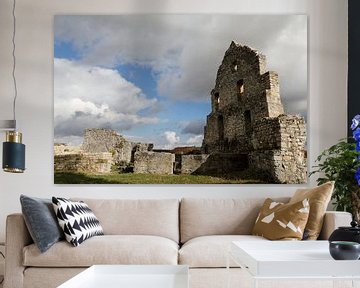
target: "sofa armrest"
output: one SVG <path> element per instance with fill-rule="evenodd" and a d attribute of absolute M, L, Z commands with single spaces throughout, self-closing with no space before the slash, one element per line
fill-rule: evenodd
<path fill-rule="evenodd" d="M 332 232 L 336 229 L 341 226 L 349 226 L 351 221 L 352 221 L 352 216 L 351 214 L 347 212 L 337 211 L 326 211 L 324 218 L 324 220 L 322 230 L 320 234 L 319 239 L 323 240 L 327 240 L 330 236 Z"/>
<path fill-rule="evenodd" d="M 12 214 L 8 216 L 6 222 L 6 241 L 5 252 L 6 256 L 5 267 L 5 275 L 4 288 L 23 288 L 23 275 L 25 268 L 23 265 L 23 248 L 33 242 L 25 224 L 22 214 Z"/>

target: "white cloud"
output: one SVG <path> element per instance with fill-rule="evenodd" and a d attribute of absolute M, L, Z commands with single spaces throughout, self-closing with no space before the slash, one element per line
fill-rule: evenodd
<path fill-rule="evenodd" d="M 187 141 L 186 143 L 189 145 L 194 146 L 202 146 L 203 136 L 204 135 L 198 135 L 196 136 L 190 137 Z"/>
<path fill-rule="evenodd" d="M 186 141 L 185 135 L 184 135 L 179 136 L 176 131 L 166 131 L 163 133 L 163 137 L 160 137 L 156 139 L 152 139 L 154 140 L 149 142 L 154 143 L 156 149 L 172 149 L 176 147 L 187 146 L 195 146 L 199 147 L 202 145 L 203 135 L 198 135 L 191 137 L 189 137 Z M 183 137 L 184 136 L 184 139 L 180 139 Z"/>
<path fill-rule="evenodd" d="M 151 143 L 154 144 L 154 149 L 164 149 L 168 150 L 172 149 L 176 147 L 191 146 L 201 147 L 203 138 L 203 135 L 197 135 L 189 137 L 188 134 L 182 134 L 181 132 L 177 132 L 172 130 L 168 130 L 160 133 L 160 137 L 152 136 L 138 137 L 123 135 L 128 139 L 135 142 Z"/>
<path fill-rule="evenodd" d="M 176 135 L 176 132 L 172 131 L 165 131 L 164 134 L 165 138 L 169 145 L 174 145 L 178 143 L 179 143 L 180 139 L 180 137 Z"/>
<path fill-rule="evenodd" d="M 157 138 L 159 139 L 153 139 L 155 140 L 151 143 L 154 143 L 155 148 L 160 149 L 172 149 L 180 145 L 180 138 L 175 131 L 166 131 L 163 133 L 163 137 Z"/>
<path fill-rule="evenodd" d="M 149 99 L 142 93 L 141 89 L 125 79 L 115 69 L 96 67 L 63 59 L 54 59 L 54 105 L 55 127 L 55 138 L 66 136 L 81 136 L 85 128 L 111 128 L 119 132 L 130 129 L 135 125 L 144 124 L 153 124 L 160 121 L 150 113 L 147 114 L 143 112 L 147 110 L 155 111 L 158 103 L 156 99 Z"/>
<path fill-rule="evenodd" d="M 307 17 L 300 15 L 183 15 L 129 15 L 125 16 L 55 16 L 55 35 L 57 40 L 72 42 L 79 51 L 83 62 L 98 66 L 114 67 L 119 64 L 132 64 L 143 65 L 151 68 L 157 81 L 157 89 L 159 94 L 168 98 L 201 101 L 209 98 L 209 93 L 215 84 L 216 73 L 226 50 L 232 40 L 245 44 L 257 49 L 267 56 L 268 62 L 268 69 L 278 71 L 280 78 L 281 91 L 283 99 L 292 99 L 297 98 L 306 99 L 307 79 Z M 296 110 L 296 106 L 292 106 L 290 110 Z"/>

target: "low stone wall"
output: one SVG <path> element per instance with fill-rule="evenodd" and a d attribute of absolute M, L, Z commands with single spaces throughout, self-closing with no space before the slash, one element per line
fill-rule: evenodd
<path fill-rule="evenodd" d="M 181 155 L 181 174 L 190 174 L 197 170 L 207 159 L 210 156 L 207 154 L 202 154 L 198 155 Z"/>
<path fill-rule="evenodd" d="M 134 173 L 158 174 L 173 174 L 173 167 L 175 160 L 175 155 L 170 153 L 158 152 L 137 151 L 134 156 Z"/>
<path fill-rule="evenodd" d="M 223 175 L 240 171 L 245 170 L 248 166 L 248 154 L 226 153 L 211 153 L 207 158 L 200 166 L 200 167 L 193 172 L 193 174 L 206 175 Z"/>
<path fill-rule="evenodd" d="M 89 173 L 110 173 L 112 164 L 112 157 L 111 153 L 77 153 L 79 154 L 71 153 L 66 154 L 54 155 L 54 172 L 66 172 Z"/>
<path fill-rule="evenodd" d="M 82 153 L 81 152 L 81 147 L 79 146 L 70 146 L 63 144 L 59 145 L 58 143 L 58 145 L 54 145 L 54 155 L 74 154 Z"/>

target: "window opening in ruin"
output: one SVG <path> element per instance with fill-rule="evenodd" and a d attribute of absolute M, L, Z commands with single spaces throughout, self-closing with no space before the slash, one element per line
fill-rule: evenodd
<path fill-rule="evenodd" d="M 245 134 L 247 135 L 251 133 L 252 131 L 251 114 L 250 110 L 246 110 L 244 113 L 245 123 Z"/>
<path fill-rule="evenodd" d="M 218 92 L 214 94 L 215 98 L 214 97 L 215 103 L 215 110 L 218 110 L 220 101 L 220 96 Z"/>
<path fill-rule="evenodd" d="M 232 72 L 236 72 L 238 70 L 238 66 L 236 61 L 233 62 L 231 68 L 232 66 L 231 70 L 232 68 Z"/>
<path fill-rule="evenodd" d="M 219 140 L 224 140 L 224 123 L 223 116 L 221 115 L 219 115 L 218 120 L 218 126 Z"/>
<path fill-rule="evenodd" d="M 239 94 L 243 94 L 244 92 L 244 81 L 245 80 L 241 79 L 237 81 L 237 90 Z"/>

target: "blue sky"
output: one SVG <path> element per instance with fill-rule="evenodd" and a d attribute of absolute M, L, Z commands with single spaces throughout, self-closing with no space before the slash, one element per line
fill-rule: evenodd
<path fill-rule="evenodd" d="M 158 107 L 156 114 L 159 120 L 154 124 L 148 124 L 134 125 L 129 129 L 116 129 L 116 127 L 111 127 L 124 136 L 135 141 L 146 141 L 155 142 L 157 148 L 171 148 L 178 145 L 195 146 L 201 146 L 203 127 L 205 124 L 206 115 L 211 111 L 210 96 L 205 98 L 203 94 L 195 100 L 189 99 L 178 99 L 174 100 L 158 94 L 157 87 L 157 73 L 150 67 L 146 65 L 132 64 L 124 64 L 112 67 L 112 70 L 116 70 L 118 74 L 127 81 L 132 83 L 137 87 L 141 89 L 141 93 L 147 98 L 158 100 Z M 74 62 L 81 62 L 82 56 L 80 52 L 74 46 L 72 42 L 55 41 L 54 46 L 54 55 L 55 59 L 65 59 Z M 191 123 L 201 123 L 201 125 L 201 129 L 192 130 L 188 133 L 184 133 L 184 129 Z M 137 111 L 137 114 L 141 116 L 151 113 L 151 106 Z M 165 132 L 176 132 L 175 139 L 167 139 Z M 74 141 L 74 137 L 70 137 L 69 140 L 60 142 Z M 76 139 L 74 144 L 78 144 L 81 139 Z M 78 132 L 74 136 L 80 136 Z M 157 139 L 160 135 L 163 139 Z M 176 141 L 177 137 L 182 137 Z M 196 125 L 198 129 L 200 125 Z"/>
<path fill-rule="evenodd" d="M 81 144 L 83 129 L 88 128 L 112 128 L 130 140 L 154 143 L 156 148 L 172 148 L 178 146 L 200 146 L 207 114 L 211 109 L 209 93 L 215 85 L 216 73 L 224 54 L 232 40 L 258 49 L 268 56 L 268 68 L 279 72 L 280 76 L 282 97 L 286 109 L 289 113 L 306 115 L 307 103 L 307 69 L 306 16 L 295 16 L 187 15 L 120 15 L 116 16 L 55 16 L 54 63 L 54 94 L 55 142 L 63 142 L 75 145 Z M 301 69 L 292 69 L 296 65 Z"/>

